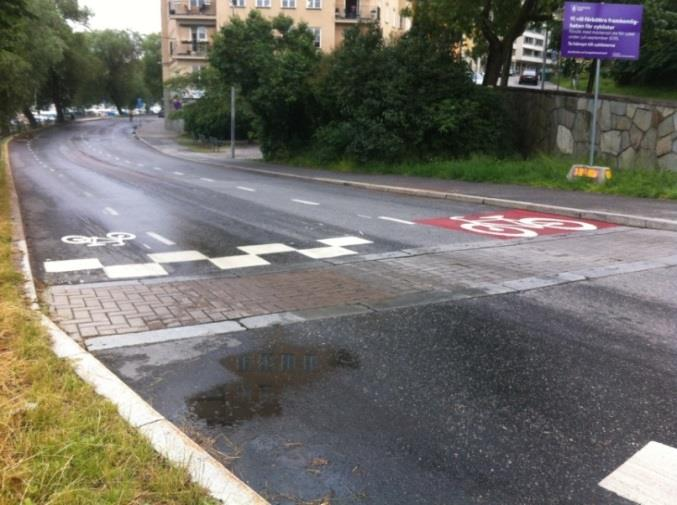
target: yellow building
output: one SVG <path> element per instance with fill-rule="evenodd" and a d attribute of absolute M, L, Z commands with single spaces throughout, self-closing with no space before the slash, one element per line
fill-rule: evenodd
<path fill-rule="evenodd" d="M 410 19 L 401 16 L 402 10 L 410 5 L 410 0 L 160 0 L 162 12 L 162 38 L 163 80 L 197 70 L 207 64 L 207 54 L 214 34 L 234 16 L 244 19 L 254 9 L 258 10 L 266 17 L 272 18 L 280 14 L 289 15 L 296 23 L 306 22 L 315 35 L 316 46 L 327 53 L 342 42 L 345 29 L 360 22 L 371 22 L 380 24 L 386 39 L 397 36 L 410 28 Z"/>

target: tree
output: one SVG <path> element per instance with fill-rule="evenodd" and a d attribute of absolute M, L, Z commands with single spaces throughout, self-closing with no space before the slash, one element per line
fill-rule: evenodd
<path fill-rule="evenodd" d="M 123 113 L 121 108 L 131 106 L 136 98 L 144 94 L 142 69 L 139 58 L 141 53 L 141 41 L 138 34 L 120 30 L 105 30 L 89 33 L 92 52 L 100 64 L 99 82 L 102 98 L 110 100 L 116 107 L 119 113 Z"/>
<path fill-rule="evenodd" d="M 644 18 L 639 61 L 616 61 L 612 68 L 612 75 L 619 84 L 630 84 L 671 85 L 677 81 L 677 0 L 645 0 L 644 5 Z"/>
<path fill-rule="evenodd" d="M 257 131 L 265 156 L 281 156 L 307 145 L 315 128 L 315 97 L 312 90 L 312 81 L 318 70 L 321 56 L 314 44 L 314 37 L 305 24 L 294 26 L 291 18 L 279 16 L 271 21 L 267 20 L 257 11 L 252 11 L 245 21 L 234 18 L 216 35 L 210 57 L 210 63 L 218 72 L 225 86 L 237 85 L 248 102 L 257 118 Z"/>
<path fill-rule="evenodd" d="M 531 23 L 540 23 L 551 20 L 555 10 L 562 6 L 562 0 L 420 0 L 414 4 L 414 25 L 419 24 L 424 31 L 430 24 L 430 19 L 434 19 L 437 31 L 460 32 L 473 37 L 483 37 L 487 45 L 487 62 L 483 85 L 495 86 L 500 78 L 503 86 L 507 86 L 513 45 L 515 41 Z"/>
<path fill-rule="evenodd" d="M 144 86 L 146 91 L 145 100 L 147 104 L 153 104 L 162 101 L 163 91 L 162 68 L 161 41 L 161 34 L 150 34 L 144 37 L 141 43 L 143 75 Z"/>

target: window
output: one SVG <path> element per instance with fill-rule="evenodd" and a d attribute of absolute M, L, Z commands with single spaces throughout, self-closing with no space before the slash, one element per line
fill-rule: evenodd
<path fill-rule="evenodd" d="M 256 7 L 259 8 L 270 8 L 271 6 L 271 0 L 256 0 Z"/>
<path fill-rule="evenodd" d="M 250 359 L 248 355 L 243 355 L 238 357 L 238 371 L 248 371 L 250 366 Z"/>
<path fill-rule="evenodd" d="M 310 27 L 309 29 L 312 33 L 314 37 L 314 43 L 315 47 L 320 48 L 321 46 L 321 29 L 316 27 Z"/>
<path fill-rule="evenodd" d="M 199 42 L 206 42 L 208 41 L 208 37 L 207 28 L 203 26 L 199 26 L 197 27 L 196 28 L 196 37 Z"/>
<path fill-rule="evenodd" d="M 295 361 L 295 356 L 292 354 L 286 354 L 286 353 L 281 355 L 281 369 L 284 371 L 292 370 L 294 369 Z"/>
<path fill-rule="evenodd" d="M 296 0 L 282 0 L 281 6 L 283 7 L 281 8 L 289 8 L 291 9 L 296 8 Z"/>
<path fill-rule="evenodd" d="M 310 9 L 321 9 L 322 7 L 322 0 L 307 0 L 307 8 Z"/>
<path fill-rule="evenodd" d="M 242 8 L 246 7 L 245 6 L 245 0 L 232 0 L 232 6 Z"/>
<path fill-rule="evenodd" d="M 174 41 L 170 41 L 169 44 L 169 51 L 171 57 L 174 53 Z"/>
<path fill-rule="evenodd" d="M 309 372 L 313 371 L 317 368 L 318 364 L 317 356 L 315 355 L 305 355 L 304 358 L 304 371 Z"/>
<path fill-rule="evenodd" d="M 259 355 L 259 371 L 271 371 L 273 368 L 273 355 L 269 353 L 263 353 Z"/>
<path fill-rule="evenodd" d="M 524 37 L 524 43 L 527 44 L 533 44 L 534 42 L 534 38 L 530 37 Z"/>

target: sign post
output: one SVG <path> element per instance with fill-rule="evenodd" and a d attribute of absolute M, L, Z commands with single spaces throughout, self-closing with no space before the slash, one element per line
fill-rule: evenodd
<path fill-rule="evenodd" d="M 569 173 L 569 179 L 579 176 L 594 176 L 599 182 L 603 182 L 612 175 L 608 167 L 594 167 L 596 142 L 601 60 L 619 59 L 624 60 L 635 60 L 639 58 L 640 39 L 643 13 L 643 5 L 613 4 L 578 2 L 565 2 L 561 46 L 561 56 L 575 58 L 588 58 L 596 60 L 595 85 L 591 131 L 589 166 L 574 166 Z"/>

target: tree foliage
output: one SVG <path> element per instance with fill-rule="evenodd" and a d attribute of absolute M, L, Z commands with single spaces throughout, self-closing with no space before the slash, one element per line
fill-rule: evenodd
<path fill-rule="evenodd" d="M 440 156 L 461 156 L 476 152 L 502 153 L 510 147 L 507 123 L 498 100 L 491 91 L 475 86 L 469 78 L 467 65 L 458 61 L 447 45 L 423 32 L 413 32 L 390 44 L 385 44 L 380 30 L 373 26 L 360 26 L 346 32 L 344 42 L 332 55 L 322 57 L 313 45 L 312 35 L 304 25 L 294 26 L 288 18 L 278 18 L 271 22 L 254 13 L 244 21 L 235 19 L 220 32 L 210 58 L 223 83 L 238 85 L 256 117 L 257 131 L 265 156 L 279 158 L 313 150 L 315 154 L 327 159 L 380 160 L 390 161 Z"/>

